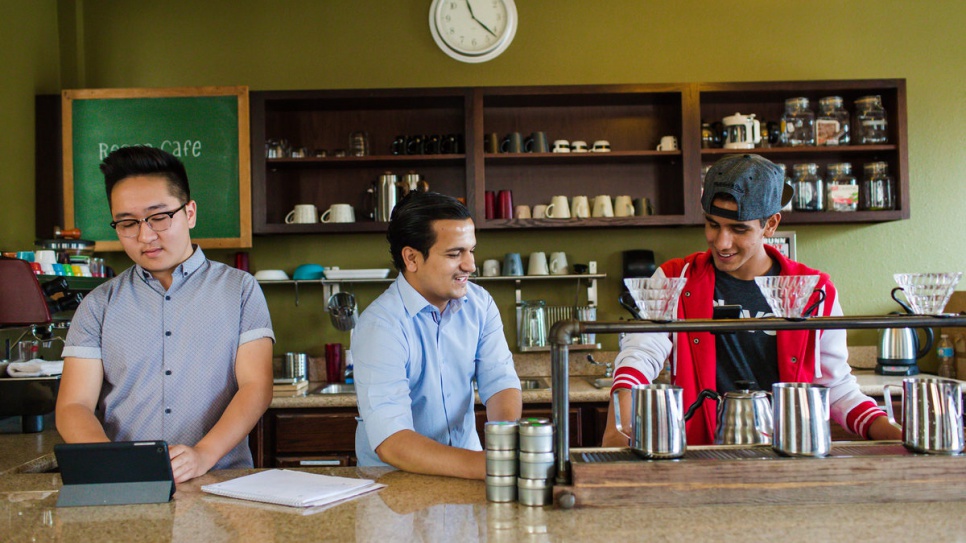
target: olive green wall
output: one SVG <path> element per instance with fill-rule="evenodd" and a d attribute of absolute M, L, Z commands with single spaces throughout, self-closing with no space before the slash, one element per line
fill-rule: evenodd
<path fill-rule="evenodd" d="M 520 23 L 515 42 L 501 57 L 481 65 L 461 64 L 439 52 L 428 31 L 428 0 L 315 0 L 270 2 L 255 0 L 83 0 L 82 4 L 60 0 L 61 20 L 77 20 L 74 28 L 61 24 L 62 84 L 101 87 L 247 85 L 256 90 L 432 86 L 463 86 L 887 78 L 907 78 L 912 219 L 877 225 L 798 227 L 798 259 L 829 272 L 840 288 L 846 313 L 879 314 L 895 309 L 888 299 L 894 271 L 966 270 L 963 203 L 966 199 L 966 92 L 962 84 L 966 66 L 966 3 L 959 0 L 917 2 L 872 0 L 793 2 L 765 2 L 758 0 L 661 2 L 639 1 L 518 0 Z M 57 91 L 36 75 L 57 64 L 52 4 L 49 0 L 14 10 L 0 25 L 30 30 L 37 46 L 29 49 L 0 32 L 0 39 L 25 52 L 0 93 L 0 111 L 16 110 L 16 118 L 2 127 L 4 139 L 16 132 L 16 153 L 4 144 L 1 198 L 20 203 L 12 212 L 16 229 L 0 233 L 0 246 L 32 242 L 31 141 L 18 139 L 31 128 L 31 92 Z M 598 231 L 480 233 L 477 260 L 513 252 L 566 250 L 572 263 L 594 259 L 611 277 L 602 285 L 600 318 L 612 320 L 623 316 L 615 302 L 620 272 L 620 250 L 650 247 L 661 260 L 704 248 L 700 228 L 651 228 Z M 293 268 L 302 261 L 351 267 L 388 267 L 385 243 L 379 235 L 256 237 L 251 259 L 254 268 Z M 290 287 L 266 287 L 279 338 L 278 351 L 297 349 L 318 353 L 326 341 L 348 341 L 327 324 L 320 289 L 301 289 L 299 308 Z M 554 304 L 573 298 L 573 287 L 527 290 L 525 297 L 545 296 Z M 491 287 L 508 321 L 513 293 L 505 284 Z M 369 285 L 355 289 L 365 303 L 380 291 Z M 854 334 L 853 341 L 871 344 L 873 336 L 867 332 Z M 7 188 L 9 174 L 21 188 Z M 230 251 L 215 254 L 228 260 Z"/>

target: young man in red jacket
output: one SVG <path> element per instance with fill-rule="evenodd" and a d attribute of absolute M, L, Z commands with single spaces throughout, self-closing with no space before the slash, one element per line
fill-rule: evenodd
<path fill-rule="evenodd" d="M 702 389 L 713 389 L 721 393 L 734 390 L 736 381 L 751 380 L 767 391 L 775 382 L 806 382 L 828 386 L 832 419 L 853 433 L 869 439 L 901 439 L 901 429 L 889 423 L 884 413 L 870 397 L 861 393 L 848 364 L 845 330 L 791 331 L 750 331 L 713 335 L 709 332 L 632 334 L 623 337 L 612 390 L 628 390 L 632 385 L 651 383 L 671 356 L 671 382 L 683 388 L 684 408 L 692 404 Z M 828 275 L 787 258 L 763 241 L 774 234 L 781 220 L 780 211 L 792 198 L 792 188 L 785 183 L 782 169 L 758 155 L 731 155 L 718 161 L 707 173 L 702 196 L 708 250 L 664 263 L 653 277 L 686 277 L 687 281 L 679 301 L 678 319 L 710 319 L 715 305 L 742 305 L 742 319 L 774 316 L 753 279 L 759 276 L 790 275 L 820 275 L 817 287 L 825 296 L 818 308 L 819 316 L 843 315 L 836 290 Z M 704 402 L 687 423 L 687 442 L 694 445 L 711 444 L 716 430 L 715 402 Z M 603 446 L 627 446 L 628 440 L 617 431 L 612 403 L 603 440 Z M 630 393 L 619 393 L 623 421 L 630 421 Z M 809 303 L 821 298 L 815 293 Z"/>

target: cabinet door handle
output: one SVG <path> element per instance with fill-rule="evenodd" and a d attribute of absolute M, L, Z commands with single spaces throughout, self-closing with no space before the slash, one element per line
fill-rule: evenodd
<path fill-rule="evenodd" d="M 341 461 L 337 459 L 330 459 L 326 460 L 300 460 L 299 463 L 300 466 L 341 466 Z"/>

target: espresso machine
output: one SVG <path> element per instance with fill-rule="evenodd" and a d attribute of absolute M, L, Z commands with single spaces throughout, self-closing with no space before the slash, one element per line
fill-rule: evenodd
<path fill-rule="evenodd" d="M 0 339 L 4 339 L 0 359 L 4 360 L 0 370 L 0 417 L 21 417 L 21 425 L 23 433 L 35 433 L 44 430 L 44 416 L 54 411 L 61 375 L 26 377 L 9 377 L 7 367 L 10 362 L 21 362 L 41 357 L 41 348 L 44 353 L 62 350 L 62 339 L 56 336 L 52 315 L 60 311 L 74 309 L 82 297 L 81 293 L 69 293 L 67 281 L 61 277 L 43 284 L 39 282 L 29 263 L 24 260 L 0 257 Z"/>

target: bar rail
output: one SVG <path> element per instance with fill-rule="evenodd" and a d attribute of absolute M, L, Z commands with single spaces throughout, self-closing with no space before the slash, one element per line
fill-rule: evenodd
<path fill-rule="evenodd" d="M 733 319 L 694 319 L 671 321 L 621 321 L 617 322 L 564 320 L 556 322 L 550 330 L 551 357 L 552 411 L 555 428 L 556 484 L 571 484 L 569 444 L 569 370 L 568 366 L 569 346 L 573 338 L 582 334 L 703 332 L 716 333 L 759 330 L 875 329 L 898 328 L 966 327 L 966 314 L 942 314 L 938 315 L 901 315 L 840 317 Z"/>

